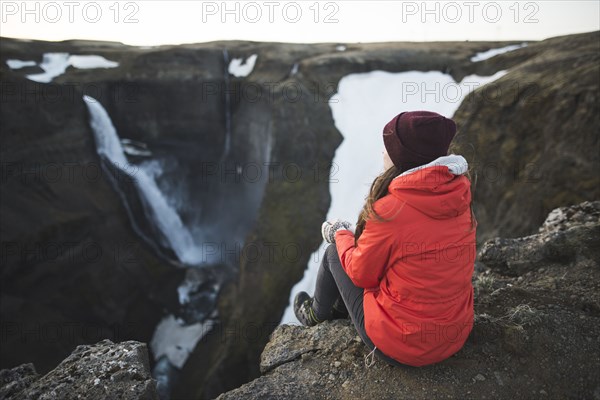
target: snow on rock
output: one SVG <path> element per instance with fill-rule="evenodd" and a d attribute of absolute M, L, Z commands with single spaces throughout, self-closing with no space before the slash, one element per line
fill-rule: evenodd
<path fill-rule="evenodd" d="M 6 62 L 10 69 L 19 69 L 30 66 L 36 66 L 37 64 L 36 62 L 31 60 L 27 61 L 20 60 L 14 59 L 7 59 Z"/>
<path fill-rule="evenodd" d="M 80 69 L 110 68 L 114 68 L 119 66 L 119 63 L 114 61 L 108 60 L 102 56 L 94 55 L 71 55 L 69 58 L 69 63 L 74 67 Z"/>
<path fill-rule="evenodd" d="M 230 63 L 228 68 L 228 72 L 236 77 L 245 77 L 249 75 L 253 71 L 257 58 L 257 54 L 253 54 L 244 61 L 242 58 L 236 58 L 232 59 Z"/>
<path fill-rule="evenodd" d="M 527 43 L 512 45 L 501 48 L 486 50 L 488 51 L 478 53 L 471 58 L 471 62 L 478 62 L 486 60 L 495 56 L 501 54 L 516 50 L 527 46 Z"/>
<path fill-rule="evenodd" d="M 49 83 L 55 78 L 65 73 L 66 69 L 70 66 L 80 69 L 109 68 L 114 68 L 119 66 L 118 62 L 108 60 L 102 56 L 94 55 L 70 55 L 67 53 L 44 53 L 42 62 L 38 65 L 45 71 L 42 73 L 26 75 L 29 80 L 42 83 Z M 28 66 L 33 66 L 37 65 L 35 61 L 25 61 L 12 59 L 6 61 L 7 65 L 12 69 L 19 69 Z"/>
<path fill-rule="evenodd" d="M 335 153 L 330 180 L 331 205 L 327 216 L 328 220 L 339 218 L 355 223 L 371 183 L 383 170 L 382 153 L 384 149 L 382 130 L 386 123 L 399 113 L 405 111 L 427 110 L 437 112 L 447 117 L 451 117 L 469 93 L 504 76 L 507 71 L 501 71 L 491 76 L 483 77 L 475 75 L 466 76 L 459 84 L 449 75 L 436 71 L 424 72 L 414 71 L 398 73 L 379 71 L 373 71 L 365 73 L 350 74 L 340 80 L 337 93 L 329 101 L 336 128 L 344 135 L 344 140 Z M 301 290 L 313 294 L 318 268 L 327 244 L 323 242 L 320 247 L 310 258 L 308 267 L 303 278 L 291 291 L 289 304 L 280 323 L 285 324 L 297 324 L 292 307 L 294 295 Z"/>
<path fill-rule="evenodd" d="M 69 65 L 68 59 L 70 54 L 66 53 L 45 53 L 41 64 L 38 65 L 45 71 L 43 73 L 27 75 L 27 78 L 33 81 L 44 83 L 50 83 L 54 78 L 63 74 Z"/>
<path fill-rule="evenodd" d="M 156 328 L 150 344 L 155 360 L 159 360 L 161 356 L 166 355 L 170 363 L 181 370 L 190 354 L 194 349 L 199 340 L 211 330 L 214 324 L 214 320 L 207 320 L 203 322 L 185 326 L 182 321 L 175 318 L 172 314 L 162 319 Z"/>

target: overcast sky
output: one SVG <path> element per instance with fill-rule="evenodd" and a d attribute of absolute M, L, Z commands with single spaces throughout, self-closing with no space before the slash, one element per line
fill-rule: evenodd
<path fill-rule="evenodd" d="M 600 1 L 446 1 L 305 1 L 150 1 L 12 1 L 0 0 L 1 36 L 46 40 L 89 39 L 117 41 L 134 45 L 146 45 L 175 44 L 235 39 L 258 41 L 297 42 L 359 42 L 457 40 L 537 40 L 566 34 L 600 30 Z"/>

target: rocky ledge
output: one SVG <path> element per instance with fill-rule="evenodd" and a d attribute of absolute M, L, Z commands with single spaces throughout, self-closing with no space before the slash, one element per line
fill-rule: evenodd
<path fill-rule="evenodd" d="M 159 400 L 155 381 L 151 379 L 147 347 L 141 342 L 129 341 L 115 344 L 108 340 L 104 340 L 94 345 L 82 345 L 77 347 L 72 354 L 46 375 L 41 376 L 37 373 L 33 364 L 24 364 L 14 368 L 0 371 L 0 399 L 14 400 L 27 399 L 63 400 L 78 399 L 111 400 L 117 399 L 126 400 L 140 399 Z"/>
<path fill-rule="evenodd" d="M 370 368 L 364 362 L 368 353 L 348 319 L 327 322 L 311 328 L 283 325 L 275 330 L 261 357 L 261 377 L 221 396 L 219 400 L 242 399 L 305 399 L 309 398 L 338 399 L 372 398 L 383 399 L 427 399 L 438 398 L 483 399 L 488 398 L 513 399 L 517 398 L 566 399 L 575 398 L 600 399 L 600 381 L 597 368 L 600 362 L 600 200 L 557 209 L 551 212 L 537 234 L 519 239 L 493 239 L 485 243 L 480 252 L 473 283 L 476 295 L 474 329 L 463 349 L 443 363 L 420 368 L 390 366 L 378 359 Z"/>

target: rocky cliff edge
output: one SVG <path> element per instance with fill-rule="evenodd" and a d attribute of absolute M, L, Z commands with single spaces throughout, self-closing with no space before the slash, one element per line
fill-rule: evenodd
<path fill-rule="evenodd" d="M 14 368 L 0 371 L 0 399 L 10 399 L 14 400 L 29 399 L 61 400 L 78 399 L 111 400 L 115 399 L 130 400 L 158 400 L 156 381 L 151 379 L 147 348 L 145 344 L 133 341 L 114 343 L 109 340 L 104 340 L 96 344 L 78 346 L 72 354 L 46 375 L 41 376 L 37 373 L 33 364 L 24 364 Z"/>
<path fill-rule="evenodd" d="M 504 399 L 538 398 L 543 399 L 600 399 L 600 379 L 597 368 L 600 360 L 600 200 L 557 209 L 551 212 L 537 234 L 517 239 L 493 239 L 485 243 L 480 252 L 473 283 L 475 290 L 475 322 L 473 331 L 463 349 L 445 361 L 435 365 L 419 368 L 390 366 L 378 359 L 370 368 L 364 364 L 368 351 L 349 320 L 337 320 L 309 328 L 298 326 L 282 325 L 275 330 L 261 357 L 261 377 L 237 389 L 221 395 L 220 400 L 243 399 L 354 399 L 358 398 L 387 399 L 425 399 L 442 398 L 483 399 L 487 398 Z"/>

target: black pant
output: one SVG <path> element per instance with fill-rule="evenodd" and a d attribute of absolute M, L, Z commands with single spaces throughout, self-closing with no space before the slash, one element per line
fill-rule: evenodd
<path fill-rule="evenodd" d="M 372 351 L 375 346 L 366 333 L 364 322 L 363 295 L 365 289 L 355 286 L 342 267 L 335 245 L 333 244 L 327 247 L 318 272 L 313 304 L 316 315 L 320 320 L 331 320 L 332 318 L 334 304 L 341 298 L 347 309 L 351 319 L 359 335 L 368 348 Z M 392 365 L 399 366 L 404 365 L 387 356 L 377 349 L 375 349 L 375 354 L 380 358 Z"/>

